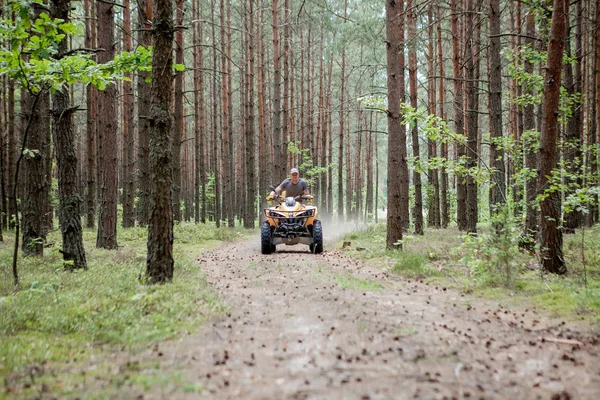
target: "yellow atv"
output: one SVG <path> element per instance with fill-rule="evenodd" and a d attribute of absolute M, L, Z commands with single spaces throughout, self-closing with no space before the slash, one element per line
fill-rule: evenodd
<path fill-rule="evenodd" d="M 293 245 L 300 243 L 307 245 L 312 253 L 318 254 L 323 252 L 323 235 L 321 223 L 317 218 L 318 212 L 317 207 L 302 204 L 302 200 L 311 201 L 313 196 L 301 195 L 295 197 L 286 197 L 279 195 L 273 198 L 267 196 L 267 200 L 279 203 L 278 205 L 264 209 L 267 220 L 261 225 L 261 254 L 270 254 L 276 251 L 276 245 L 280 244 Z M 270 189 L 275 192 L 275 188 L 271 186 Z"/>

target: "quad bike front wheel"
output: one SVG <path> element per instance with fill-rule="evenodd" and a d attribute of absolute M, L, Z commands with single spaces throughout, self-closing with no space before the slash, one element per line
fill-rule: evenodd
<path fill-rule="evenodd" d="M 315 220 L 313 224 L 312 232 L 313 236 L 313 243 L 311 243 L 309 247 L 311 252 L 315 254 L 319 254 L 323 252 L 323 234 L 321 222 L 319 220 Z"/>
<path fill-rule="evenodd" d="M 275 251 L 275 247 L 272 243 L 272 237 L 271 226 L 266 220 L 261 226 L 261 254 L 270 254 Z"/>

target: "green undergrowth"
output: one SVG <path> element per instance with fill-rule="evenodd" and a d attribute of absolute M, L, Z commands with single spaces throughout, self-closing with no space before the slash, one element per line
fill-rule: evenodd
<path fill-rule="evenodd" d="M 174 278 L 171 284 L 153 286 L 141 284 L 139 278 L 145 271 L 147 229 L 141 228 L 120 229 L 118 235 L 119 249 L 110 251 L 95 248 L 96 232 L 88 229 L 83 233 L 88 264 L 88 271 L 68 272 L 64 270 L 60 251 L 60 232 L 54 231 L 48 237 L 48 244 L 41 258 L 26 257 L 19 260 L 20 285 L 16 290 L 12 284 L 12 232 L 5 232 L 5 242 L 0 245 L 0 376 L 15 372 L 32 365 L 86 358 L 108 347 L 134 349 L 138 346 L 174 337 L 194 330 L 205 318 L 222 313 L 224 308 L 205 279 L 195 260 L 203 249 L 215 245 L 216 241 L 231 240 L 248 234 L 246 230 L 225 228 L 217 229 L 211 226 L 183 223 L 175 227 L 174 257 L 175 261 Z"/>
<path fill-rule="evenodd" d="M 542 273 L 537 255 L 519 251 L 516 239 L 500 240 L 492 234 L 489 226 L 481 225 L 479 236 L 468 237 L 454 228 L 437 230 L 429 229 L 424 236 L 408 235 L 403 236 L 403 251 L 385 250 L 386 230 L 385 224 L 368 225 L 365 229 L 346 234 L 343 240 L 351 243 L 345 250 L 353 255 L 368 260 L 371 264 L 381 266 L 406 279 L 414 279 L 454 288 L 464 293 L 471 293 L 505 301 L 523 302 L 546 310 L 554 316 L 575 319 L 584 319 L 600 326 L 600 226 L 564 236 L 564 250 L 568 273 L 564 276 Z"/>

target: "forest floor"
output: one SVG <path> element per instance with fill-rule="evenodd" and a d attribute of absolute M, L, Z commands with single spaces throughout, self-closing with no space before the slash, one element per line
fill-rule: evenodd
<path fill-rule="evenodd" d="M 471 295 L 426 280 L 401 278 L 380 265 L 359 259 L 329 241 L 322 255 L 309 254 L 306 246 L 280 246 L 274 255 L 260 255 L 258 238 L 223 243 L 221 247 L 203 252 L 196 263 L 228 310 L 222 316 L 209 318 L 199 329 L 175 340 L 160 341 L 134 352 L 123 349 L 64 366 L 62 372 L 70 372 L 71 379 L 84 382 L 69 398 L 212 399 L 445 399 L 483 398 L 488 399 L 597 399 L 600 395 L 600 346 L 595 326 L 586 323 L 552 318 L 539 309 Z M 39 398 L 54 398 L 49 389 L 39 393 Z M 100 364 L 111 366 L 102 373 L 94 373 Z"/>

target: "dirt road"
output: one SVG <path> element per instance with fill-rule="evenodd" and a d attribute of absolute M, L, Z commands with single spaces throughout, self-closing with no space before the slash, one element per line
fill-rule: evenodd
<path fill-rule="evenodd" d="M 202 393 L 186 393 L 166 385 L 158 392 L 145 393 L 144 398 L 295 399 L 461 399 L 468 398 L 501 399 L 600 399 L 600 346 L 590 331 L 549 319 L 534 310 L 512 310 L 498 304 L 464 296 L 444 288 L 399 279 L 348 257 L 342 251 L 327 249 L 323 255 L 307 254 L 305 246 L 284 247 L 274 255 L 259 254 L 258 240 L 230 244 L 205 254 L 199 260 L 200 267 L 231 311 L 223 319 L 209 323 L 198 333 L 161 348 L 161 371 L 181 370 L 187 381 L 201 385 Z"/>

